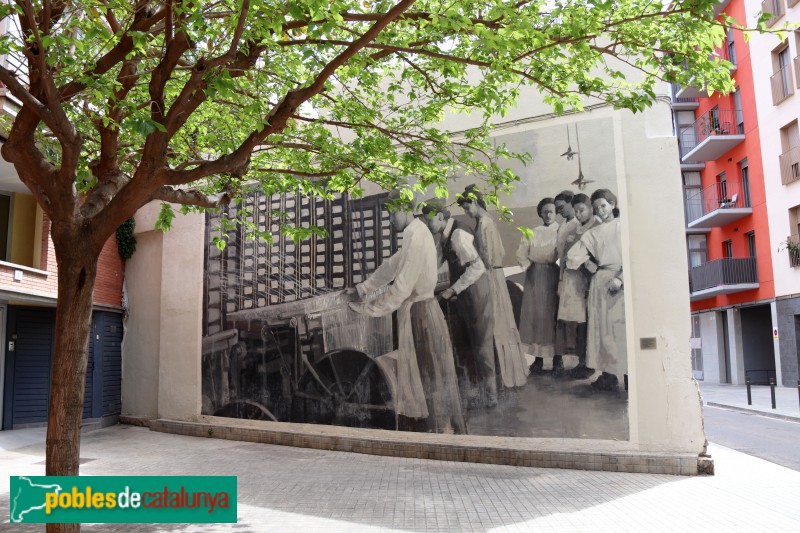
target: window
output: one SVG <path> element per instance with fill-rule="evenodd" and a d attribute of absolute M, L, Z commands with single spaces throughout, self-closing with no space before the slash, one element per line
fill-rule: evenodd
<path fill-rule="evenodd" d="M 745 235 L 747 242 L 748 251 L 749 257 L 756 257 L 756 246 L 755 235 L 754 231 L 749 231 Z"/>
<path fill-rule="evenodd" d="M 703 216 L 703 209 L 702 186 L 701 176 L 700 172 L 683 172 L 685 206 L 686 220 L 687 224 Z"/>
<path fill-rule="evenodd" d="M 798 120 L 794 121 L 781 128 L 781 142 L 782 154 L 779 159 L 782 183 L 785 185 L 791 183 L 800 179 L 800 130 L 798 127 Z"/>
<path fill-rule="evenodd" d="M 761 4 L 761 11 L 764 13 L 768 13 L 774 15 L 773 17 L 769 19 L 766 23 L 767 26 L 770 27 L 776 23 L 780 17 L 784 15 L 783 0 L 763 0 Z"/>
<path fill-rule="evenodd" d="M 708 116 L 709 121 L 709 125 L 711 132 L 720 132 L 720 114 L 718 106 L 716 106 L 710 110 Z"/>
<path fill-rule="evenodd" d="M 691 150 L 696 145 L 696 139 L 693 125 L 696 119 L 695 115 L 693 111 L 679 111 L 676 115 L 677 121 L 676 126 L 678 139 L 679 143 L 680 155 L 683 156 Z"/>
<path fill-rule="evenodd" d="M 790 232 L 790 236 L 793 240 L 797 240 L 800 236 L 800 205 L 798 205 L 788 210 L 789 218 Z"/>
<path fill-rule="evenodd" d="M 740 88 L 737 86 L 733 94 L 734 100 L 734 104 L 735 110 L 734 110 L 736 122 L 736 130 L 738 134 L 744 134 L 744 119 L 742 102 L 741 97 Z"/>
<path fill-rule="evenodd" d="M 737 64 L 733 32 L 733 28 L 729 28 L 727 31 L 726 40 L 726 44 L 727 60 L 735 65 Z"/>
<path fill-rule="evenodd" d="M 772 53 L 773 73 L 771 80 L 771 85 L 773 101 L 773 106 L 778 104 L 793 94 L 794 90 L 792 79 L 790 53 L 787 40 L 780 44 Z"/>
<path fill-rule="evenodd" d="M 42 239 L 41 232 L 42 223 L 37 214 L 40 210 L 33 196 L 22 193 L 16 193 L 0 192 L 0 260 L 24 266 L 40 268 L 41 264 Z"/>
<path fill-rule="evenodd" d="M 723 241 L 722 245 L 723 251 L 722 249 L 723 257 L 724 258 L 729 258 L 733 257 L 732 240 L 725 240 L 727 241 Z"/>
<path fill-rule="evenodd" d="M 741 179 L 741 190 L 743 206 L 746 207 L 751 207 L 750 189 L 749 174 L 749 168 L 747 159 L 743 159 L 743 160 L 739 162 L 739 167 Z"/>
<path fill-rule="evenodd" d="M 708 261 L 708 251 L 707 236 L 702 234 L 687 235 L 687 247 L 689 263 L 690 268 L 700 266 Z"/>
<path fill-rule="evenodd" d="M 728 194 L 728 186 L 727 181 L 726 174 L 727 173 L 723 172 L 716 176 L 717 188 L 717 200 L 720 205 L 725 204 L 730 201 Z"/>

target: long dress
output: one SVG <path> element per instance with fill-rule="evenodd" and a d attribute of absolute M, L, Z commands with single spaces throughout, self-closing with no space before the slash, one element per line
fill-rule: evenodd
<path fill-rule="evenodd" d="M 368 316 L 379 317 L 397 311 L 398 350 L 396 363 L 397 383 L 394 395 L 395 413 L 411 418 L 427 418 L 429 429 L 440 432 L 450 427 L 456 433 L 466 433 L 456 376 L 453 352 L 446 323 L 438 302 L 433 298 L 437 277 L 437 254 L 432 235 L 423 222 L 414 219 L 403 231 L 403 244 L 400 250 L 381 264 L 365 281 L 357 286 L 359 293 L 364 297 L 389 284 L 388 290 L 375 299 L 351 305 L 353 309 Z"/>
<path fill-rule="evenodd" d="M 494 222 L 487 214 L 478 218 L 475 236 L 475 246 L 488 271 L 491 291 L 491 303 L 494 316 L 494 345 L 498 361 L 502 383 L 506 387 L 518 387 L 526 384 L 528 369 L 515 321 L 511 300 L 502 267 L 505 252 L 501 239 Z"/>
<path fill-rule="evenodd" d="M 540 226 L 534 229 L 534 235 L 530 240 L 523 236 L 516 255 L 520 264 L 526 271 L 520 315 L 519 331 L 522 342 L 530 345 L 530 354 L 551 361 L 554 355 L 556 317 L 558 309 L 558 296 L 557 292 L 560 271 L 557 263 L 557 238 L 559 231 L 559 225 L 554 223 L 548 226 Z"/>
<path fill-rule="evenodd" d="M 485 400 L 490 404 L 496 402 L 496 372 L 494 350 L 494 317 L 491 307 L 491 294 L 490 275 L 474 246 L 474 234 L 460 223 L 450 219 L 443 235 L 441 244 L 442 260 L 447 263 L 451 288 L 458 295 L 454 306 L 464 328 L 459 332 L 465 337 L 455 353 L 463 368 L 465 391 L 475 383 L 485 395 Z M 456 339 L 453 339 L 455 349 Z"/>
<path fill-rule="evenodd" d="M 559 295 L 559 305 L 556 330 L 556 354 L 578 356 L 581 362 L 585 364 L 586 348 L 587 296 L 589 284 L 589 278 L 582 269 L 567 269 L 567 255 L 569 251 L 579 240 L 583 234 L 599 222 L 593 216 L 587 223 L 582 225 L 575 219 L 561 225 L 559 232 L 558 249 L 561 274 L 558 291 Z"/>
<path fill-rule="evenodd" d="M 567 267 L 575 270 L 592 257 L 598 266 L 598 270 L 591 278 L 587 305 L 588 320 L 586 365 L 621 378 L 627 371 L 627 350 L 625 324 L 624 289 L 613 292 L 609 289 L 610 282 L 616 278 L 622 280 L 622 261 L 621 228 L 619 220 L 616 218 L 608 222 L 599 224 L 585 233 L 577 244 L 570 249 L 567 255 Z"/>

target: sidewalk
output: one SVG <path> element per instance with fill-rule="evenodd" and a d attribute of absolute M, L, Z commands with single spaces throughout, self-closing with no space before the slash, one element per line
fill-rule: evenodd
<path fill-rule="evenodd" d="M 800 509 L 795 502 L 800 490 L 800 473 L 720 446 L 710 445 L 709 452 L 714 456 L 717 475 L 693 477 L 517 467 L 377 456 L 173 435 L 150 431 L 146 428 L 120 425 L 83 435 L 81 475 L 234 475 L 238 477 L 238 524 L 136 524 L 84 525 L 84 531 L 111 533 L 134 531 L 225 532 L 229 531 L 272 532 L 472 531 L 559 532 L 682 532 L 686 531 L 771 532 L 800 531 Z M 3 532 L 43 531 L 42 525 L 8 525 L 9 475 L 44 475 L 44 445 L 38 444 L 0 453 L 0 521 Z"/>
<path fill-rule="evenodd" d="M 770 390 L 770 386 L 751 386 L 752 405 L 748 405 L 746 385 L 715 384 L 699 382 L 704 405 L 720 407 L 747 412 L 753 412 L 766 416 L 792 421 L 800 422 L 800 402 L 797 388 L 783 387 L 775 387 L 776 409 L 772 409 Z"/>

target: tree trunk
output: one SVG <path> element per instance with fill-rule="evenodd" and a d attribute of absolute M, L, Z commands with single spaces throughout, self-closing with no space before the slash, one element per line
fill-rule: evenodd
<path fill-rule="evenodd" d="M 99 252 L 92 249 L 84 236 L 62 237 L 57 240 L 53 235 L 58 265 L 58 292 L 55 345 L 52 368 L 46 444 L 46 475 L 51 476 L 78 476 L 79 470 L 80 429 L 82 418 L 92 312 L 92 295 L 96 277 Z M 46 532 L 80 532 L 80 524 L 47 524 Z"/>

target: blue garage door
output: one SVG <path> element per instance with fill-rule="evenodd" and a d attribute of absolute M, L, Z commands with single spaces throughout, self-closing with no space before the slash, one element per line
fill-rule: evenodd
<path fill-rule="evenodd" d="M 14 350 L 7 351 L 6 392 L 4 426 L 42 423 L 46 421 L 48 408 L 52 349 L 53 345 L 54 309 L 10 308 L 7 332 L 9 347 L 13 342 Z"/>
<path fill-rule="evenodd" d="M 102 416 L 118 415 L 121 411 L 121 346 L 123 331 L 121 314 L 105 312 L 97 312 L 95 316 L 95 330 L 100 332 L 99 348 L 101 349 L 102 357 Z"/>
<path fill-rule="evenodd" d="M 9 307 L 7 331 L 7 339 L 14 344 L 14 350 L 7 351 L 4 396 L 3 430 L 30 424 L 36 425 L 45 423 L 47 419 L 54 335 L 55 310 L 51 309 Z M 119 414 L 121 410 L 121 362 L 122 318 L 120 314 L 108 312 L 95 312 L 93 316 L 85 390 L 83 417 L 87 419 Z"/>

